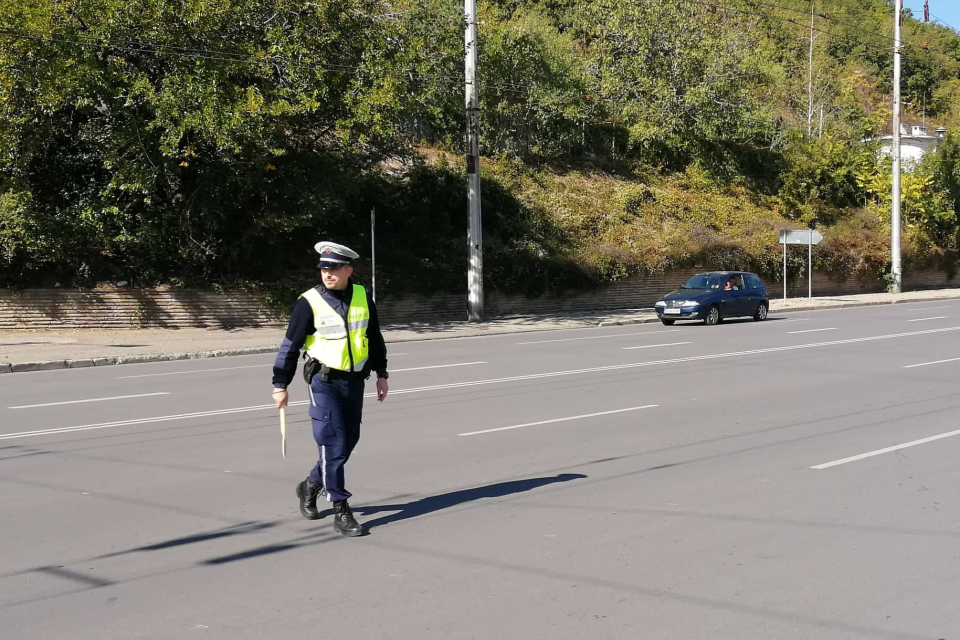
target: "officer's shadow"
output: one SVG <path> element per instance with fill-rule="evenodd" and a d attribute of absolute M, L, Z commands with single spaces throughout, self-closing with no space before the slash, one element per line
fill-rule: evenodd
<path fill-rule="evenodd" d="M 364 527 L 369 530 L 381 526 L 431 513 L 481 499 L 502 497 L 531 490 L 548 485 L 579 479 L 586 479 L 585 475 L 568 473 L 550 477 L 543 477 L 509 481 L 427 497 L 404 504 L 381 505 L 358 507 L 354 509 L 364 517 L 385 512 L 396 512 L 365 522 Z"/>

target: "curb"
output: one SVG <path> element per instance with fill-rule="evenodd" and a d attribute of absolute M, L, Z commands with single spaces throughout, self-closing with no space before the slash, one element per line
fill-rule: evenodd
<path fill-rule="evenodd" d="M 779 314 L 818 311 L 877 306 L 890 306 L 900 304 L 905 304 L 946 301 L 957 301 L 960 297 L 930 297 L 928 298 L 912 298 L 908 300 L 877 301 L 871 302 L 855 302 L 825 305 L 810 305 L 793 307 L 778 310 L 771 308 L 770 314 Z M 599 323 L 598 327 L 632 325 L 659 322 L 659 317 L 611 321 Z"/>
<path fill-rule="evenodd" d="M 600 322 L 597 327 L 622 326 L 653 323 L 660 322 L 660 318 L 655 315 L 651 317 L 631 319 L 608 321 Z"/>
<path fill-rule="evenodd" d="M 889 301 L 859 302 L 850 302 L 827 306 L 808 305 L 779 310 L 775 310 L 771 309 L 771 313 L 781 313 L 804 312 L 818 311 L 836 309 L 859 308 L 877 306 L 891 306 L 901 304 L 907 304 L 933 302 L 945 302 L 958 300 L 960 297 L 928 297 L 926 298 L 912 298 L 908 300 L 900 300 L 896 299 Z"/>
<path fill-rule="evenodd" d="M 0 363 L 0 374 L 107 366 L 193 359 L 202 359 L 243 355 L 252 355 L 277 352 L 277 345 L 272 346 L 216 350 L 186 353 L 152 354 L 91 358 L 71 360 L 43 361 L 18 363 Z M 770 309 L 772 314 L 780 314 L 914 303 L 958 300 L 960 297 L 931 297 L 906 300 L 840 303 L 827 306 L 819 305 L 808 305 L 779 310 Z M 519 327 L 515 329 L 493 332 L 477 332 L 454 336 L 438 335 L 429 335 L 393 340 L 387 340 L 388 344 L 429 341 L 434 340 L 528 333 L 542 330 L 528 327 Z M 596 326 L 601 327 L 624 326 L 661 322 L 659 318 L 654 315 L 648 317 L 599 322 Z M 551 330 L 563 328 L 551 326 Z M 583 326 L 595 326 L 589 324 Z"/>
<path fill-rule="evenodd" d="M 481 337 L 490 337 L 506 335 L 513 335 L 551 331 L 559 331 L 571 329 L 593 328 L 595 325 L 591 323 L 582 323 L 584 324 L 569 326 L 554 326 L 538 328 L 524 327 L 518 327 L 504 330 L 488 331 L 476 331 L 464 333 L 460 333 L 456 335 L 429 335 L 410 337 L 405 337 L 389 339 L 385 337 L 386 344 L 401 344 L 415 342 L 425 342 L 443 340 L 465 339 Z"/>
<path fill-rule="evenodd" d="M 264 353 L 272 353 L 277 350 L 277 346 L 204 351 L 200 352 L 164 354 L 151 354 L 93 358 L 70 360 L 29 362 L 21 363 L 0 363 L 0 374 L 9 373 L 30 372 L 105 366 L 111 365 L 132 364 L 193 359 L 201 359 L 241 355 L 252 355 Z"/>

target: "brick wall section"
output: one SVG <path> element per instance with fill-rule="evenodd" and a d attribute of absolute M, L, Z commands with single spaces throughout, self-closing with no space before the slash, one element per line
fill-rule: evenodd
<path fill-rule="evenodd" d="M 156 289 L 106 291 L 54 290 L 28 290 L 16 293 L 0 289 L 0 329 L 107 328 L 246 327 L 272 326 L 282 322 L 262 305 L 257 295 L 243 292 L 217 293 L 200 291 Z M 484 303 L 489 317 L 523 314 L 571 313 L 651 307 L 661 295 L 679 286 L 690 276 L 702 270 L 689 269 L 669 272 L 665 274 L 633 276 L 605 287 L 558 296 L 527 297 L 489 293 Z M 435 296 L 381 297 L 378 306 L 383 324 L 394 324 L 466 319 L 466 294 L 446 294 Z M 879 279 L 837 278 L 814 272 L 813 290 L 814 296 L 838 296 L 885 291 L 885 283 Z M 960 277 L 951 278 L 941 271 L 907 271 L 904 282 L 904 290 L 960 287 Z M 806 277 L 792 279 L 788 285 L 788 297 L 807 296 Z M 782 298 L 782 284 L 767 279 L 768 294 L 773 298 Z"/>
<path fill-rule="evenodd" d="M 139 289 L 108 291 L 91 291 L 48 289 L 34 289 L 15 293 L 0 289 L 0 329 L 136 328 L 223 327 L 252 327 L 278 324 L 279 319 L 261 304 L 259 295 L 241 292 L 219 293 L 187 290 Z"/>
<path fill-rule="evenodd" d="M 644 275 L 632 276 L 606 287 L 584 292 L 572 293 L 558 297 L 541 297 L 509 296 L 488 292 L 485 302 L 486 313 L 491 317 L 506 315 L 649 308 L 664 294 L 678 287 L 688 278 L 704 269 L 674 270 L 660 275 Z M 412 296 L 401 299 L 382 298 L 378 305 L 384 323 L 425 322 L 440 320 L 463 320 L 466 316 L 466 294 L 434 296 Z M 886 283 L 878 278 L 849 278 L 841 280 L 829 275 L 815 272 L 813 276 L 813 295 L 818 296 L 840 296 L 864 293 L 878 293 L 886 290 Z M 904 291 L 960 287 L 960 276 L 952 278 L 940 271 L 908 271 L 904 279 Z M 791 298 L 808 296 L 807 277 L 789 279 L 787 295 Z M 770 298 L 782 298 L 783 284 L 767 278 L 765 282 Z"/>
<path fill-rule="evenodd" d="M 886 284 L 881 278 L 849 278 L 842 280 L 829 275 L 815 272 L 813 276 L 813 296 L 841 296 L 865 293 L 880 293 L 886 291 Z M 908 271 L 904 274 L 903 291 L 912 291 L 960 287 L 960 273 L 951 279 L 946 272 L 931 270 Z M 804 297 L 809 294 L 806 276 L 788 281 L 788 297 Z M 783 298 L 783 283 L 767 281 L 768 293 L 772 298 Z"/>
<path fill-rule="evenodd" d="M 491 317 L 526 314 L 565 313 L 589 312 L 601 310 L 634 309 L 652 307 L 659 297 L 683 283 L 687 278 L 703 270 L 688 269 L 660 275 L 630 277 L 607 286 L 583 292 L 571 292 L 562 296 L 527 297 L 521 295 L 513 296 L 489 292 L 485 297 L 485 313 Z M 466 318 L 467 294 L 446 294 L 432 297 L 417 295 L 396 299 L 385 296 L 379 300 L 377 305 L 383 324 L 444 320 L 462 320 Z"/>

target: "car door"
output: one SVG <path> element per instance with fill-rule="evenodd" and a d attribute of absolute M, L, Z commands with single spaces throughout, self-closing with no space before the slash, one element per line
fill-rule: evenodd
<path fill-rule="evenodd" d="M 751 316 L 755 314 L 760 303 L 765 297 L 766 293 L 762 282 L 759 277 L 753 274 L 743 274 L 745 287 L 744 291 L 745 295 L 744 298 L 745 307 L 743 313 Z"/>
<path fill-rule="evenodd" d="M 748 293 L 745 289 L 743 275 L 737 274 L 729 277 L 734 280 L 735 289 L 727 290 L 724 291 L 723 315 L 727 317 L 731 317 L 747 315 L 749 306 Z"/>
<path fill-rule="evenodd" d="M 718 292 L 720 312 L 722 317 L 731 317 L 736 316 L 736 309 L 737 301 L 734 296 L 734 291 L 725 289 L 721 287 L 721 290 Z"/>

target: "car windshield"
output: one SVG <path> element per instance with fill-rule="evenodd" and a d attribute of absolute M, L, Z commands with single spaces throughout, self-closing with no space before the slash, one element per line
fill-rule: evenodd
<path fill-rule="evenodd" d="M 718 289 L 722 287 L 724 282 L 724 277 L 717 275 L 698 275 L 689 279 L 680 289 Z"/>

